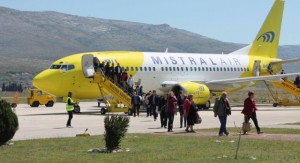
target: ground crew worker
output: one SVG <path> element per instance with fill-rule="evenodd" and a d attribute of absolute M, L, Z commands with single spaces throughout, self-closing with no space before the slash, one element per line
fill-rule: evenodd
<path fill-rule="evenodd" d="M 71 125 L 71 121 L 73 117 L 74 105 L 75 104 L 72 99 L 72 92 L 68 92 L 68 95 L 66 105 L 66 109 L 68 113 L 69 116 L 66 126 L 67 127 L 71 128 L 72 127 Z"/>

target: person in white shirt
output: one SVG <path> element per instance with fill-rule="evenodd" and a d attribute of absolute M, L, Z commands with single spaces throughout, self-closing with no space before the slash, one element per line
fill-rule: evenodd
<path fill-rule="evenodd" d="M 131 95 L 133 92 L 134 82 L 134 80 L 131 73 L 130 76 L 127 81 L 128 85 L 128 90 Z"/>

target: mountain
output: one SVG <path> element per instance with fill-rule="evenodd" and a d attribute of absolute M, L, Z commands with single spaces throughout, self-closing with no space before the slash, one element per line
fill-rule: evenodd
<path fill-rule="evenodd" d="M 82 17 L 54 12 L 29 12 L 0 7 L 0 76 L 0 80 L 8 80 L 6 76 L 13 73 L 25 72 L 31 74 L 30 78 L 42 70 L 46 68 L 56 59 L 75 53 L 90 51 L 107 51 L 112 50 L 116 51 L 120 50 L 131 51 L 148 51 L 161 52 L 168 48 L 170 52 L 203 53 L 227 53 L 238 49 L 246 45 L 233 43 L 223 42 L 180 29 L 173 28 L 166 24 L 156 25 L 116 20 L 111 20 L 87 17 Z M 284 46 L 279 49 L 284 58 L 296 57 L 300 50 L 300 46 Z"/>

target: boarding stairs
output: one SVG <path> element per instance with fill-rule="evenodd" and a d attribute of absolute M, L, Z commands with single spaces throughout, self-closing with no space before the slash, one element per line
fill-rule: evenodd
<path fill-rule="evenodd" d="M 105 77 L 102 72 L 95 72 L 93 76 L 93 83 L 97 83 L 99 89 L 101 94 L 102 98 L 105 99 L 104 93 L 103 89 L 104 89 L 112 95 L 113 95 L 115 99 L 126 106 L 126 107 L 130 107 L 131 105 L 131 97 L 129 93 L 120 85 L 111 80 L 109 77 Z M 131 109 L 128 109 L 128 114 L 131 115 Z M 109 101 L 105 102 L 107 104 L 108 102 Z"/>
<path fill-rule="evenodd" d="M 300 89 L 291 81 L 286 78 L 285 78 L 278 81 L 268 81 L 270 82 L 265 81 L 265 83 L 270 93 L 270 94 L 274 101 L 273 106 L 275 107 L 279 105 L 282 106 L 299 106 L 300 104 Z M 281 92 L 277 90 L 272 89 L 272 86 L 281 90 L 282 90 Z M 290 96 L 289 97 L 289 98 L 286 97 Z"/>

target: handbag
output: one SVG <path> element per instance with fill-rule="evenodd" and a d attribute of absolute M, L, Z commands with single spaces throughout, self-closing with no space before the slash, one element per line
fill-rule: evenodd
<path fill-rule="evenodd" d="M 231 115 L 231 109 L 228 107 L 226 107 L 226 115 Z"/>
<path fill-rule="evenodd" d="M 251 130 L 251 123 L 249 122 L 243 122 L 242 126 L 242 130 L 245 132 L 247 132 Z"/>
<path fill-rule="evenodd" d="M 200 124 L 202 121 L 202 119 L 198 113 L 197 111 L 195 114 L 195 121 L 194 119 L 195 124 Z"/>

